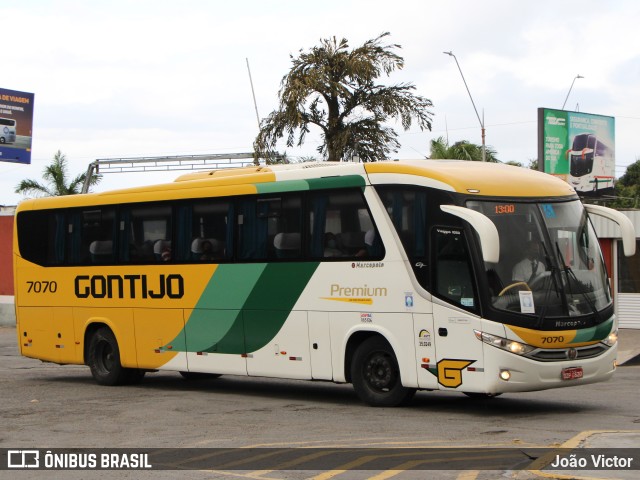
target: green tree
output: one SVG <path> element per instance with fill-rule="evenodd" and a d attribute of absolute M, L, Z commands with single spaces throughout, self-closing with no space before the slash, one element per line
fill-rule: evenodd
<path fill-rule="evenodd" d="M 432 113 L 427 109 L 433 105 L 430 100 L 412 93 L 415 87 L 412 83 L 402 83 L 390 86 L 379 85 L 375 82 L 383 73 L 388 76 L 397 69 L 403 69 L 404 59 L 393 51 L 401 47 L 396 44 L 383 44 L 383 39 L 390 33 L 384 33 L 354 49 L 350 49 L 347 39 L 322 39 L 320 44 L 307 52 L 301 50 L 298 57 L 291 56 L 292 67 L 289 73 L 283 77 L 279 94 L 279 108 L 262 121 L 261 129 L 255 141 L 256 152 L 267 152 L 275 148 L 276 142 L 286 134 L 288 147 L 303 145 L 312 125 L 320 129 L 323 142 L 316 150 L 329 161 L 339 161 L 357 155 L 363 161 L 374 161 L 386 158 L 390 152 L 395 152 L 400 147 L 396 132 L 383 124 L 389 120 L 399 118 L 402 126 L 406 131 L 410 128 L 414 119 L 422 130 L 431 128 Z"/>
<path fill-rule="evenodd" d="M 612 208 L 640 208 L 640 185 L 623 186 L 619 181 L 614 185 L 615 199 L 606 205 Z"/>
<path fill-rule="evenodd" d="M 431 141 L 430 150 L 430 159 L 452 159 L 476 161 L 482 161 L 482 146 L 471 143 L 465 140 L 455 142 L 452 146 L 443 136 Z M 498 163 L 497 153 L 492 147 L 485 146 L 487 162 Z"/>
<path fill-rule="evenodd" d="M 15 189 L 15 193 L 26 195 L 32 195 L 37 197 L 46 196 L 54 196 L 71 195 L 81 193 L 82 188 L 86 177 L 86 173 L 79 174 L 69 182 L 68 166 L 66 156 L 59 150 L 54 156 L 53 162 L 50 165 L 46 166 L 43 172 L 43 178 L 47 184 L 43 184 L 36 180 L 28 179 L 22 180 Z M 102 176 L 95 174 L 91 177 L 89 184 L 91 186 L 95 185 L 101 180 Z"/>
<path fill-rule="evenodd" d="M 622 175 L 619 180 L 618 183 L 625 187 L 636 186 L 636 187 L 640 186 L 640 157 L 638 157 L 635 162 L 629 165 L 626 169 L 625 174 Z"/>
<path fill-rule="evenodd" d="M 615 199 L 607 204 L 609 206 L 613 208 L 640 208 L 640 158 L 637 158 L 636 161 L 628 166 L 624 174 L 616 181 L 614 186 L 615 194 Z"/>

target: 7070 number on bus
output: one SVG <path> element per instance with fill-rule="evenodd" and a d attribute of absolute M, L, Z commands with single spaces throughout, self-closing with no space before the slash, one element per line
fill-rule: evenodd
<path fill-rule="evenodd" d="M 27 293 L 56 293 L 57 289 L 57 282 L 53 281 L 27 281 L 28 288 Z"/>

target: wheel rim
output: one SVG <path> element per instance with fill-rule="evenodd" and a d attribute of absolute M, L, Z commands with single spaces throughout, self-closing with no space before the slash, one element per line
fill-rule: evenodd
<path fill-rule="evenodd" d="M 116 361 L 115 358 L 115 352 L 112 346 L 107 342 L 102 341 L 98 346 L 96 358 L 97 362 L 97 367 L 101 372 L 106 374 L 110 373 L 113 369 Z"/>
<path fill-rule="evenodd" d="M 364 377 L 367 384 L 371 389 L 380 392 L 387 392 L 395 385 L 397 376 L 396 375 L 394 363 L 390 356 L 384 352 L 375 352 L 369 356 L 364 366 Z"/>

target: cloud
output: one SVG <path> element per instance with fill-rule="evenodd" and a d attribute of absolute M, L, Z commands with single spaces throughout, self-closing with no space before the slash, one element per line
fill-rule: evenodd
<path fill-rule="evenodd" d="M 576 73 L 586 77 L 575 82 L 567 107 L 587 112 L 617 116 L 617 153 L 620 172 L 638 156 L 635 137 L 639 126 L 640 40 L 635 31 L 640 5 L 632 0 L 603 3 L 597 0 L 569 1 L 510 2 L 501 0 L 436 2 L 432 1 L 325 1 L 321 5 L 284 1 L 211 2 L 194 0 L 179 6 L 166 0 L 98 3 L 67 0 L 23 2 L 0 6 L 5 37 L 16 39 L 14 48 L 3 52 L 2 87 L 36 93 L 32 166 L 0 165 L 1 191 L 10 193 L 21 178 L 39 178 L 42 168 L 59 148 L 66 153 L 74 170 L 83 171 L 94 158 L 243 151 L 250 147 L 257 128 L 246 62 L 249 58 L 259 113 L 262 118 L 276 107 L 279 83 L 290 67 L 290 55 L 316 45 L 321 37 L 347 37 L 354 46 L 385 31 L 391 32 L 390 42 L 401 44 L 406 67 L 388 80 L 414 82 L 418 93 L 434 101 L 434 132 L 399 132 L 402 145 L 398 158 L 418 157 L 427 152 L 430 139 L 448 133 L 453 138 L 480 142 L 479 125 L 455 62 L 441 52 L 454 50 L 481 116 L 484 110 L 488 143 L 497 150 L 499 159 L 526 162 L 537 155 L 536 109 L 541 106 L 560 108 Z M 303 148 L 289 151 L 290 155 L 314 155 L 320 136 L 314 131 Z M 0 204 L 16 203 L 21 197 L 3 192 Z M 130 181 L 145 183 L 149 178 L 137 176 Z"/>

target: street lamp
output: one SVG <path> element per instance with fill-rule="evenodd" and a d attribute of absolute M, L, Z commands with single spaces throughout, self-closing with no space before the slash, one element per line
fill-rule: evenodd
<path fill-rule="evenodd" d="M 564 110 L 564 108 L 566 104 L 572 89 L 576 79 L 580 79 L 584 78 L 584 77 L 578 74 L 573 80 L 562 107 L 561 110 Z"/>
<path fill-rule="evenodd" d="M 480 119 L 478 112 L 472 97 L 466 81 L 461 69 L 458 61 L 455 55 L 450 51 L 448 52 L 442 52 L 445 54 L 453 57 L 459 70 L 465 86 L 480 124 L 481 128 L 482 144 L 482 161 L 485 162 L 486 160 L 485 133 L 484 121 Z"/>

